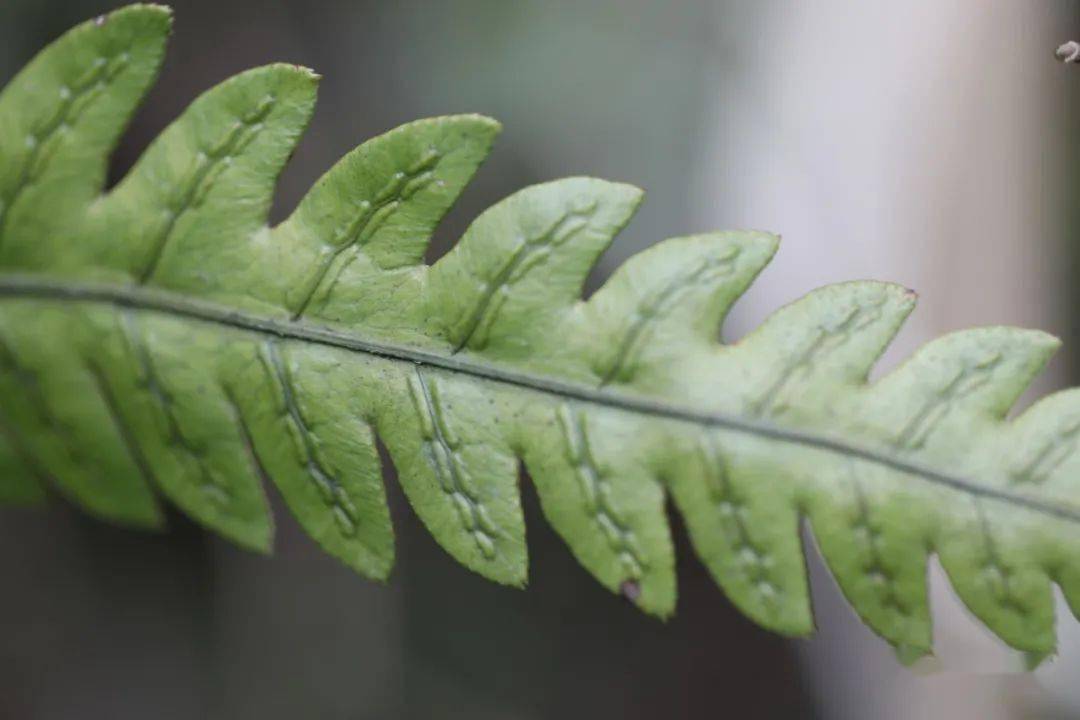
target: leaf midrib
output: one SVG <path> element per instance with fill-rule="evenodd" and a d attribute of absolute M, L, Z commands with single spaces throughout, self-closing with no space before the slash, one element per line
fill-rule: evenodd
<path fill-rule="evenodd" d="M 1004 489 L 986 486 L 966 477 L 942 472 L 923 464 L 826 435 L 795 429 L 725 413 L 704 411 L 614 390 L 609 387 L 595 388 L 488 364 L 460 354 L 444 355 L 414 347 L 369 339 L 302 320 L 273 319 L 175 293 L 142 286 L 95 283 L 21 274 L 0 274 L 0 298 L 28 298 L 109 304 L 132 309 L 156 312 L 282 338 L 318 344 L 438 369 L 524 389 L 619 410 L 705 426 L 817 449 L 883 466 L 956 491 L 1021 507 L 1065 520 L 1080 523 L 1080 509 Z"/>

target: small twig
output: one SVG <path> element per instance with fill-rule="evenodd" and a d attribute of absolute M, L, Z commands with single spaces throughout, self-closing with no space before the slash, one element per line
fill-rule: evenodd
<path fill-rule="evenodd" d="M 1068 41 L 1059 46 L 1055 52 L 1055 57 L 1064 63 L 1080 63 L 1080 42 L 1074 41 Z"/>

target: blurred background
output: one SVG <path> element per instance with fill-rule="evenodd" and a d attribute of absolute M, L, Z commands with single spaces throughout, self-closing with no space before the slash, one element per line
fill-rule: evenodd
<path fill-rule="evenodd" d="M 162 76 L 116 154 L 113 179 L 120 177 L 156 134 L 202 90 L 247 67 L 282 60 L 311 66 L 324 75 L 319 110 L 280 185 L 276 216 L 280 220 L 321 173 L 362 140 L 417 117 L 467 111 L 491 114 L 506 125 L 494 153 L 438 234 L 437 255 L 481 209 L 526 184 L 579 173 L 630 181 L 648 190 L 646 205 L 604 259 L 597 282 L 629 255 L 667 236 L 719 228 L 765 228 L 785 236 L 778 258 L 739 304 L 724 334 L 736 339 L 778 306 L 826 282 L 869 277 L 898 281 L 918 290 L 923 303 L 877 372 L 881 373 L 935 334 L 971 325 L 1014 324 L 1044 328 L 1067 341 L 1037 392 L 1080 382 L 1080 295 L 1072 281 L 1080 267 L 1080 136 L 1080 68 L 1054 62 L 1053 49 L 1080 34 L 1080 4 L 1010 0 L 922 0 L 894 3 L 842 0 L 726 2 L 695 0 L 364 2 L 177 0 L 175 34 Z M 525 486 L 532 584 L 526 593 L 490 585 L 456 565 L 426 535 L 390 481 L 399 545 L 397 570 L 386 586 L 361 579 L 316 549 L 277 500 L 277 552 L 268 559 L 240 552 L 173 514 L 167 534 L 149 536 L 109 528 L 62 507 L 0 514 L 0 718 L 552 718 L 763 717 L 790 718 L 1080 718 L 1080 625 L 1062 610 L 1061 654 L 1033 675 L 1019 674 L 1020 660 L 984 632 L 954 599 L 937 566 L 930 571 L 938 658 L 910 672 L 848 609 L 807 538 L 819 631 L 811 641 L 787 641 L 757 628 L 735 611 L 697 563 L 676 520 L 681 595 L 677 617 L 665 624 L 641 615 L 593 583 L 542 520 L 531 487 Z M 37 50 L 72 25 L 117 6 L 102 0 L 3 0 L 0 4 L 0 81 L 7 81 Z"/>

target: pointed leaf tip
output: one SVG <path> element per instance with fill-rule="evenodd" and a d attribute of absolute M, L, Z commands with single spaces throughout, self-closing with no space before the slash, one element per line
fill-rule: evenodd
<path fill-rule="evenodd" d="M 1022 653 L 1022 662 L 1024 670 L 1028 672 L 1032 672 L 1039 668 L 1042 664 L 1053 657 L 1056 651 L 1054 650 L 1039 652 L 1026 652 Z"/>
<path fill-rule="evenodd" d="M 894 652 L 899 662 L 906 667 L 911 668 L 921 661 L 925 658 L 932 657 L 931 649 L 927 647 L 923 647 L 907 644 L 893 645 Z"/>
<path fill-rule="evenodd" d="M 140 21 L 146 29 L 144 32 L 152 32 L 156 30 L 165 34 L 171 33 L 174 20 L 174 13 L 170 7 L 157 4 L 135 4 L 118 8 L 98 16 L 84 24 L 99 27 L 104 27 L 121 21 Z"/>

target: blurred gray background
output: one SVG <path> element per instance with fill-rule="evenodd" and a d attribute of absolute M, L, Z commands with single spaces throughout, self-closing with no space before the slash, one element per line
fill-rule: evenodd
<path fill-rule="evenodd" d="M 114 181 L 196 94 L 242 69 L 279 60 L 308 65 L 323 74 L 319 109 L 280 185 L 275 217 L 281 219 L 321 173 L 362 140 L 416 117 L 467 111 L 491 114 L 506 126 L 495 152 L 438 233 L 434 257 L 486 206 L 525 184 L 573 174 L 596 175 L 643 185 L 648 201 L 595 273 L 599 282 L 625 257 L 667 236 L 720 228 L 761 228 L 784 234 L 782 251 L 738 306 L 724 336 L 735 339 L 780 305 L 826 282 L 868 277 L 899 281 L 921 292 L 922 305 L 883 362 L 881 373 L 935 334 L 970 325 L 1003 323 L 1042 327 L 1067 341 L 1037 390 L 1046 391 L 1080 380 L 1080 322 L 1072 280 L 1080 264 L 1080 132 L 1080 68 L 1053 61 L 1056 44 L 1080 37 L 1080 4 L 992 0 L 707 2 L 703 0 L 360 2 L 186 0 L 175 2 L 176 28 L 164 72 L 115 157 Z M 761 630 L 734 611 L 695 560 L 676 520 L 680 581 L 679 615 L 666 624 L 642 616 L 595 585 L 542 520 L 531 488 L 525 486 L 532 584 L 526 593 L 493 586 L 458 567 L 426 535 L 390 481 L 399 546 L 397 571 L 385 587 L 363 580 L 318 551 L 275 499 L 279 529 L 274 557 L 246 555 L 173 514 L 168 533 L 146 536 L 102 526 L 65 508 L 0 513 L 0 718 L 655 718 L 659 717 L 896 718 L 1063 718 L 1080 716 L 1080 625 L 1062 611 L 1062 653 L 1033 676 L 1018 674 L 1019 661 L 967 616 L 937 568 L 931 569 L 938 658 L 913 672 L 900 668 L 887 647 L 856 620 L 812 549 L 809 557 L 820 631 L 811 641 L 786 641 Z M 5 81 L 44 44 L 72 25 L 117 5 L 92 0 L 4 0 L 0 5 L 0 80 Z"/>

